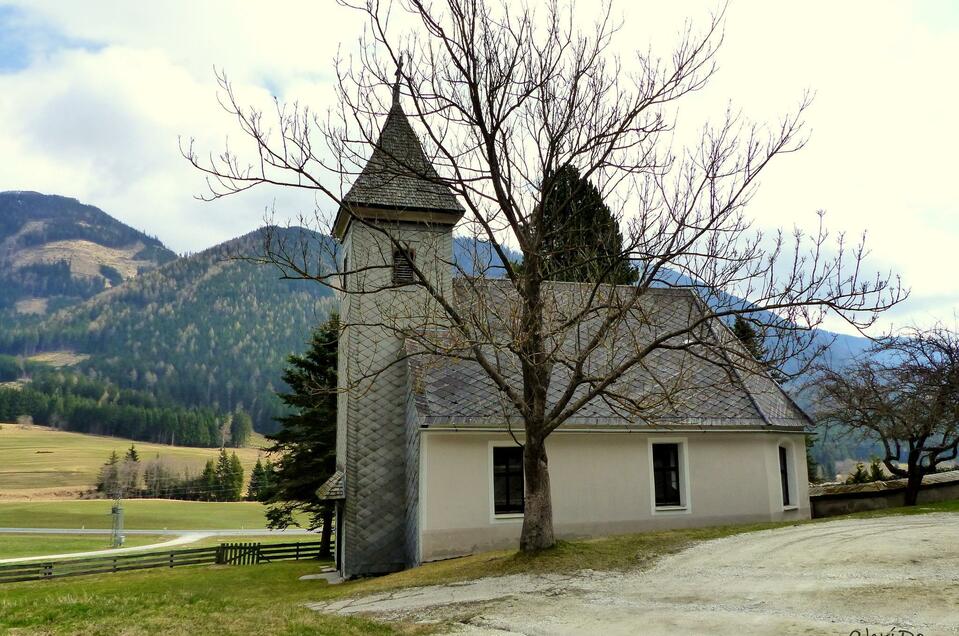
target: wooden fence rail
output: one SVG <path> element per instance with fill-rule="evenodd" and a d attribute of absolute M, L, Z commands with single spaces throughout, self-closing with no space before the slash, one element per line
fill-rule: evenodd
<path fill-rule="evenodd" d="M 0 584 L 21 581 L 44 580 L 73 576 L 109 573 L 165 567 L 169 568 L 193 565 L 215 564 L 238 565 L 250 565 L 282 560 L 319 559 L 321 542 L 298 542 L 277 544 L 243 543 L 225 543 L 215 547 L 187 549 L 167 552 L 150 552 L 101 557 L 92 557 L 51 561 L 37 561 L 0 565 Z"/>

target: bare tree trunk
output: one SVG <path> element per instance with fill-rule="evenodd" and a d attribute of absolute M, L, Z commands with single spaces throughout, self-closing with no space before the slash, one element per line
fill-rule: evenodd
<path fill-rule="evenodd" d="M 917 467 L 910 466 L 905 494 L 905 506 L 916 506 L 923 476 L 922 471 Z"/>
<path fill-rule="evenodd" d="M 553 524 L 551 493 L 548 462 L 544 440 L 537 437 L 528 437 L 524 447 L 524 462 L 525 492 L 524 519 L 520 547 L 523 552 L 532 552 L 552 547 L 555 543 Z"/>
<path fill-rule="evenodd" d="M 332 527 L 333 517 L 333 505 L 325 505 L 323 509 L 322 518 L 321 543 L 319 553 L 319 559 L 328 559 L 332 557 L 331 546 Z"/>

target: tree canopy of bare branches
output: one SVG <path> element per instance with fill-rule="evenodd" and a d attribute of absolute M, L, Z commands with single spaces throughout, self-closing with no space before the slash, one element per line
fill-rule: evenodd
<path fill-rule="evenodd" d="M 236 146 L 204 158 L 189 144 L 182 151 L 208 178 L 211 199 L 266 185 L 315 190 L 319 203 L 312 226 L 329 237 L 336 213 L 380 236 L 395 251 L 407 253 L 411 247 L 387 225 L 371 221 L 344 202 L 344 193 L 377 143 L 380 121 L 399 99 L 419 135 L 435 172 L 408 162 L 401 170 L 450 189 L 466 211 L 457 232 L 483 242 L 489 257 L 475 259 L 465 285 L 475 287 L 487 276 L 500 277 L 514 301 L 501 304 L 479 288 L 470 303 L 461 303 L 412 257 L 415 282 L 436 312 L 435 326 L 391 320 L 384 326 L 428 353 L 468 359 L 482 367 L 502 399 L 522 423 L 527 500 L 521 547 L 532 551 L 554 544 L 546 438 L 592 399 L 623 401 L 617 382 L 661 350 L 678 350 L 759 372 L 747 352 L 730 338 L 715 337 L 715 323 L 741 315 L 768 335 L 768 360 L 781 361 L 802 352 L 815 353 L 810 334 L 831 313 L 862 329 L 906 295 L 894 278 L 864 272 L 865 244 L 829 234 L 822 223 L 810 236 L 798 230 L 764 233 L 745 213 L 761 175 L 778 157 L 801 149 L 806 141 L 804 118 L 811 96 L 802 94 L 794 111 L 770 126 L 751 123 L 732 108 L 704 126 L 692 146 L 676 149 L 671 142 L 677 102 L 708 84 L 722 40 L 723 12 L 710 16 L 700 30 L 689 24 L 665 56 L 639 50 L 624 59 L 615 54 L 619 28 L 608 5 L 592 25 L 582 26 L 577 7 L 550 1 L 537 9 L 503 1 L 465 0 L 343 0 L 341 4 L 366 14 L 367 28 L 356 56 L 337 60 L 337 107 L 321 118 L 299 104 L 277 104 L 272 115 L 244 106 L 224 75 L 219 75 L 223 106 L 235 116 L 253 155 Z M 550 234 L 558 231 L 545 207 L 564 203 L 546 200 L 545 181 L 570 166 L 596 187 L 620 220 L 623 238 L 620 257 L 638 270 L 632 285 L 610 289 L 616 259 L 580 288 L 574 306 L 558 297 L 546 274 Z M 377 265 L 328 267 L 334 259 L 309 260 L 308 250 L 267 234 L 263 261 L 280 267 L 286 276 L 314 280 L 350 295 L 390 289 L 388 278 L 375 288 L 343 286 L 343 280 Z M 646 342 L 632 341 L 623 351 L 622 333 L 659 287 L 693 287 L 704 302 L 681 326 L 656 331 Z M 608 365 L 594 365 L 595 355 L 616 340 L 620 354 Z M 565 377 L 564 389 L 548 400 L 550 386 L 557 371 Z M 642 401 L 634 402 L 635 418 L 651 420 Z M 443 327 L 443 338 L 424 335 L 424 326 Z M 462 264 L 445 257 L 444 267 L 466 274 Z M 506 325 L 508 337 L 490 327 L 491 322 Z"/>
<path fill-rule="evenodd" d="M 821 405 L 819 415 L 821 423 L 844 425 L 868 439 L 881 442 L 884 450 L 883 464 L 892 475 L 907 479 L 906 505 L 915 505 L 923 476 L 936 472 L 939 465 L 956 459 L 959 448 L 959 336 L 939 325 L 927 330 L 913 330 L 903 336 L 887 339 L 874 346 L 861 361 L 841 370 L 820 366 L 816 384 Z M 899 465 L 905 459 L 906 467 Z"/>

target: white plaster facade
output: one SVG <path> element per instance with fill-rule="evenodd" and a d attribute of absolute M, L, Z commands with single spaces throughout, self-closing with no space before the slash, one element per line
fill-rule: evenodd
<path fill-rule="evenodd" d="M 547 439 L 555 528 L 558 538 L 579 538 L 699 526 L 805 519 L 810 517 L 803 433 L 675 430 L 660 432 L 591 431 L 585 432 L 559 431 Z M 492 501 L 492 446 L 516 444 L 509 435 L 501 432 L 425 430 L 420 433 L 419 458 L 419 562 L 518 546 L 523 515 L 495 516 Z M 651 442 L 678 442 L 683 446 L 681 475 L 684 504 L 681 508 L 657 509 L 653 500 Z M 778 449 L 781 444 L 787 448 L 790 487 L 795 504 L 783 505 Z"/>

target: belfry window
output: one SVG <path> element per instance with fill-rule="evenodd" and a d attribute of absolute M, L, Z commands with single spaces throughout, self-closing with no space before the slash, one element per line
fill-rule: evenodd
<path fill-rule="evenodd" d="M 412 265 L 415 260 L 415 250 L 409 249 L 404 250 L 396 248 L 393 253 L 392 281 L 394 285 L 408 285 L 416 282 L 415 276 Z"/>

